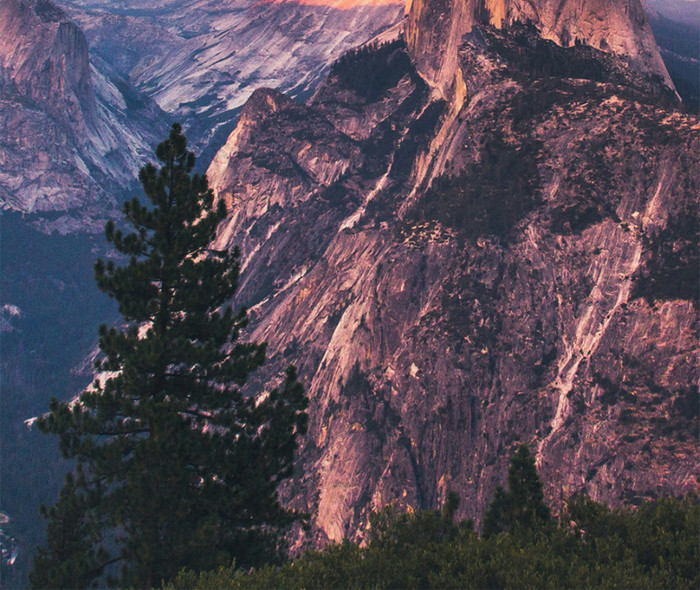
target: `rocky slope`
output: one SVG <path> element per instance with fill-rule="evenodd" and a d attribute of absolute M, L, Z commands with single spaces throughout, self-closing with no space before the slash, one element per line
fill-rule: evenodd
<path fill-rule="evenodd" d="M 64 12 L 47 0 L 5 0 L 0 7 L 0 117 L 3 135 L 0 145 L 0 200 L 3 208 L 21 212 L 76 211 L 88 216 L 111 206 L 116 192 L 131 183 L 147 149 L 165 121 L 162 112 L 117 76 L 110 76 L 109 69 L 97 70 L 89 60 L 87 43 L 81 30 Z"/>
<path fill-rule="evenodd" d="M 518 21 L 532 23 L 538 27 L 542 36 L 566 47 L 578 42 L 618 55 L 629 61 L 633 68 L 659 76 L 668 86 L 672 85 L 657 49 L 651 29 L 639 0 L 627 0 L 616 2 L 605 0 L 541 0 L 534 2 L 530 0 L 461 0 L 446 3 L 438 0 L 413 0 L 406 28 L 407 44 L 419 71 L 426 81 L 444 93 L 455 83 L 454 77 L 457 72 L 457 49 L 464 35 L 472 30 L 475 23 L 484 22 L 499 27 Z"/>
<path fill-rule="evenodd" d="M 27 587 L 33 548 L 40 544 L 47 525 L 37 512 L 40 503 L 53 504 L 66 467 L 58 459 L 53 440 L 25 427 L 24 421 L 46 410 L 51 397 L 70 398 L 91 380 L 82 365 L 94 347 L 99 323 L 115 321 L 118 313 L 94 285 L 91 266 L 97 257 L 108 255 L 102 233 L 104 216 L 119 218 L 112 207 L 132 186 L 138 168 L 152 158 L 153 146 L 167 134 L 168 119 L 150 95 L 175 112 L 199 147 L 224 144 L 228 127 L 255 83 L 275 84 L 307 95 L 320 81 L 323 70 L 350 45 L 364 41 L 402 17 L 403 7 L 396 3 L 373 6 L 358 1 L 305 7 L 291 2 L 257 6 L 250 2 L 175 2 L 97 1 L 60 3 L 70 14 L 45 0 L 0 0 L 0 197 L 2 233 L 2 271 L 0 275 L 0 331 L 2 335 L 0 374 L 4 395 L 0 396 L 1 480 L 0 510 L 9 512 L 21 550 L 11 579 L 2 572 L 0 587 Z"/>
<path fill-rule="evenodd" d="M 634 21 L 644 36 L 625 37 L 631 54 L 550 40 L 535 25 L 471 22 L 471 31 L 452 44 L 449 36 L 420 30 L 422 24 L 447 26 L 461 4 L 412 5 L 407 49 L 401 42 L 346 57 L 306 106 L 269 89 L 256 91 L 245 106 L 238 126 L 208 171 L 211 185 L 232 210 L 216 246 L 242 246 L 243 273 L 238 302 L 250 306 L 252 338 L 269 342 L 269 364 L 251 388 L 273 381 L 287 363 L 297 363 L 312 400 L 310 430 L 302 448 L 298 479 L 284 491 L 288 503 L 313 513 L 317 541 L 363 536 L 369 512 L 391 501 L 416 508 L 439 505 L 449 489 L 462 495 L 462 515 L 479 517 L 504 474 L 513 445 L 526 441 L 536 452 L 549 500 L 558 507 L 563 498 L 581 491 L 613 505 L 697 490 L 697 234 L 694 215 L 697 190 L 698 119 L 680 112 L 653 50 L 645 55 L 647 22 Z M 454 67 L 448 93 L 421 48 Z M 531 3 L 544 21 L 550 3 Z M 567 25 L 580 35 L 586 19 Z M 602 38 L 600 31 L 591 30 L 585 41 Z"/>
<path fill-rule="evenodd" d="M 144 7 L 141 1 L 104 2 L 100 0 L 62 0 L 63 4 L 86 30 L 93 53 L 118 66 L 138 88 L 153 98 L 161 107 L 186 125 L 190 140 L 203 160 L 209 161 L 231 132 L 241 107 L 256 88 L 262 86 L 276 88 L 295 97 L 307 97 L 321 82 L 330 64 L 347 50 L 363 43 L 400 20 L 404 12 L 404 2 L 400 0 L 330 0 L 322 2 L 311 0 L 228 0 L 182 1 L 166 0 Z"/>

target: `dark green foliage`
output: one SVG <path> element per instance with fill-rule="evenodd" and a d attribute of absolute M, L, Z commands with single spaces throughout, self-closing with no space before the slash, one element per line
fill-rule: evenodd
<path fill-rule="evenodd" d="M 483 536 L 487 538 L 499 533 L 530 534 L 534 531 L 547 528 L 553 524 L 549 509 L 544 502 L 543 487 L 536 470 L 535 461 L 527 446 L 523 444 L 518 447 L 511 460 L 508 475 L 508 491 L 498 487 L 484 517 L 483 530 Z"/>
<path fill-rule="evenodd" d="M 517 45 L 517 49 L 508 56 L 518 64 L 522 71 L 530 72 L 534 77 L 552 77 L 586 79 L 597 81 L 604 81 L 611 75 L 600 52 L 590 47 L 574 42 L 574 48 L 563 48 L 553 42 L 541 38 L 539 34 L 532 25 L 516 25 L 513 30 L 513 38 Z"/>
<path fill-rule="evenodd" d="M 72 474 L 68 474 L 57 504 L 50 508 L 42 505 L 40 511 L 43 517 L 50 520 L 47 534 L 48 542 L 47 548 L 40 548 L 34 558 L 34 568 L 29 577 L 33 588 L 86 588 L 96 576 L 100 575 L 108 559 L 105 550 L 97 547 L 102 540 L 99 531 L 86 520 L 89 502 L 86 496 L 78 494 Z"/>
<path fill-rule="evenodd" d="M 413 72 L 413 67 L 406 51 L 403 38 L 380 44 L 372 43 L 347 52 L 332 65 L 331 75 L 337 77 L 342 88 L 353 90 L 360 96 L 369 100 L 375 100 L 388 89 L 396 85 L 403 76 Z"/>
<path fill-rule="evenodd" d="M 240 392 L 249 374 L 265 361 L 265 345 L 237 342 L 247 322 L 245 309 L 235 314 L 227 304 L 236 290 L 239 270 L 238 253 L 208 249 L 225 211 L 222 203 L 212 211 L 213 197 L 204 176 L 190 174 L 195 162 L 178 125 L 173 126 L 169 139 L 159 145 L 156 154 L 163 167 L 145 166 L 138 177 L 153 208 L 142 206 L 137 198 L 125 204 L 123 212 L 135 231 L 125 234 L 111 222 L 106 225 L 107 240 L 129 260 L 124 267 L 100 260 L 94 265 L 98 287 L 117 301 L 126 325 L 123 329 L 101 327 L 99 344 L 103 356 L 95 365 L 106 377 L 81 394 L 77 403 L 51 402 L 50 413 L 38 422 L 41 431 L 58 435 L 63 457 L 77 460 L 77 477 L 68 481 L 58 505 L 46 514 L 50 518 L 48 547 L 39 554 L 45 563 L 64 560 L 56 548 L 63 538 L 70 538 L 70 553 L 89 563 L 92 572 L 70 586 L 83 588 L 96 579 L 106 561 L 120 561 L 122 585 L 149 586 L 170 579 L 182 566 L 199 570 L 230 562 L 235 557 L 241 565 L 256 566 L 277 557 L 283 530 L 295 517 L 280 506 L 275 492 L 280 481 L 290 476 L 297 435 L 305 431 L 307 399 L 292 367 L 283 385 L 261 401 Z M 64 531 L 58 524 L 68 512 L 81 514 L 73 530 Z M 117 549 L 109 558 L 95 547 L 96 541 L 107 538 Z M 38 563 L 33 576 L 41 576 Z"/>
<path fill-rule="evenodd" d="M 370 518 L 370 531 L 369 540 L 371 546 L 379 549 L 392 548 L 402 550 L 413 545 L 422 546 L 454 540 L 469 533 L 473 532 L 474 526 L 471 520 L 455 523 L 454 519 L 456 511 L 459 505 L 459 496 L 453 492 L 449 492 L 442 510 L 424 510 L 417 513 L 401 512 L 393 505 L 389 505 L 380 512 L 372 514 Z"/>
<path fill-rule="evenodd" d="M 633 296 L 646 298 L 648 302 L 681 299 L 697 302 L 700 295 L 700 279 L 698 272 L 700 265 L 700 255 L 698 221 L 694 206 L 689 206 L 679 215 L 668 222 L 667 227 L 644 242 L 650 259 L 636 275 Z"/>
<path fill-rule="evenodd" d="M 533 78 L 550 78 L 588 80 L 595 82 L 607 82 L 636 89 L 654 97 L 655 101 L 670 104 L 676 104 L 675 93 L 665 85 L 664 81 L 657 75 L 643 75 L 629 68 L 623 61 L 608 53 L 584 44 L 580 39 L 562 37 L 563 47 L 549 40 L 543 39 L 534 24 L 516 22 L 501 31 L 491 26 L 481 26 L 479 29 L 490 49 L 496 52 L 507 65 L 509 74 L 519 78 L 531 85 Z"/>
<path fill-rule="evenodd" d="M 449 510 L 400 514 L 391 507 L 374 516 L 372 533 L 368 546 L 364 548 L 348 543 L 331 546 L 321 552 L 311 552 L 279 568 L 268 566 L 247 574 L 233 567 L 201 574 L 182 573 L 171 588 L 466 588 L 697 588 L 698 580 L 700 508 L 695 497 L 681 501 L 669 500 L 643 504 L 636 510 L 612 510 L 586 499 L 577 499 L 572 502 L 560 525 L 522 535 L 503 534 L 479 540 L 468 522 L 453 524 Z"/>
<path fill-rule="evenodd" d="M 224 587 L 247 588 L 392 588 L 437 587 L 430 581 L 435 573 L 426 563 L 426 556 L 429 564 L 432 558 L 438 559 L 438 550 L 451 544 L 459 544 L 475 538 L 472 521 L 454 523 L 454 516 L 459 500 L 456 494 L 450 493 L 442 510 L 427 510 L 416 513 L 403 513 L 391 505 L 371 517 L 370 543 L 365 550 L 347 542 L 329 547 L 322 552 L 309 552 L 295 562 L 286 564 L 280 568 L 265 567 L 248 576 L 234 567 L 198 576 L 184 571 L 175 581 L 175 588 L 209 588 Z"/>
<path fill-rule="evenodd" d="M 689 496 L 680 502 L 672 499 L 664 499 L 654 502 L 644 502 L 635 510 L 612 509 L 581 496 L 570 500 L 561 522 L 568 521 L 581 540 L 580 553 L 588 560 L 609 566 L 627 561 L 632 563 L 643 572 L 659 580 L 658 585 L 664 587 L 698 587 L 700 583 L 700 535 L 700 507 L 695 496 Z"/>
<path fill-rule="evenodd" d="M 487 235 L 506 237 L 512 228 L 538 203 L 540 182 L 536 161 L 539 145 L 535 141 L 518 146 L 508 144 L 499 134 L 495 133 L 486 139 L 480 154 L 480 159 L 456 177 L 443 177 L 436 179 L 427 193 L 408 214 L 408 220 L 413 222 L 438 221 L 443 225 L 454 229 L 461 235 L 469 239 Z"/>

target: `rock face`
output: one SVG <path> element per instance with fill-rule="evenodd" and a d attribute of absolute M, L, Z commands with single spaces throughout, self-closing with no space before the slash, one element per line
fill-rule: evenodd
<path fill-rule="evenodd" d="M 185 125 L 190 141 L 204 160 L 210 161 L 232 130 L 241 108 L 255 89 L 262 86 L 276 88 L 294 97 L 306 98 L 318 87 L 331 63 L 346 51 L 365 42 L 402 19 L 404 12 L 404 0 L 332 0 L 321 2 L 313 0 L 176 0 L 165 0 L 145 8 L 141 0 L 106 2 L 99 0 L 62 0 L 86 31 L 93 53 L 114 64 L 140 89 Z"/>
<path fill-rule="evenodd" d="M 3 134 L 0 150 L 0 198 L 3 208 L 23 212 L 67 211 L 83 208 L 83 213 L 111 207 L 115 188 L 132 182 L 142 157 L 164 120 L 162 113 L 121 80 L 94 69 L 89 60 L 87 43 L 81 30 L 63 11 L 47 0 L 5 0 L 0 7 L 0 118 Z"/>
<path fill-rule="evenodd" d="M 98 325 L 116 320 L 117 313 L 94 285 L 91 268 L 95 258 L 108 256 L 102 234 L 104 217 L 122 218 L 111 209 L 133 183 L 138 168 L 153 157 L 153 147 L 166 135 L 169 121 L 152 97 L 173 112 L 197 147 L 222 146 L 242 104 L 257 84 L 277 85 L 297 95 L 308 95 L 318 85 L 329 64 L 351 46 L 363 42 L 403 17 L 403 6 L 398 3 L 343 2 L 338 6 L 210 0 L 79 0 L 51 3 L 40 0 L 0 0 L 0 200 L 2 232 L 2 271 L 0 275 L 0 330 L 3 342 L 0 369 L 8 395 L 0 396 L 1 477 L 4 484 L 1 509 L 13 515 L 16 534 L 23 548 L 34 548 L 41 542 L 47 525 L 38 515 L 39 503 L 53 504 L 64 475 L 51 441 L 24 426 L 24 420 L 45 411 L 52 396 L 69 399 L 91 380 L 82 370 L 94 346 Z M 27 586 L 32 553 L 21 549 L 11 586 Z M 199 153 L 199 163 L 211 161 Z"/>
<path fill-rule="evenodd" d="M 369 39 L 402 19 L 404 5 L 398 1 L 317 3 L 313 2 L 259 2 L 239 0 L 196 2 L 164 1 L 145 9 L 141 1 L 66 0 L 61 3 L 72 15 L 48 0 L 7 0 L 0 8 L 0 118 L 5 134 L 0 149 L 0 201 L 4 208 L 23 212 L 70 212 L 70 218 L 48 224 L 66 231 L 85 228 L 85 223 L 102 213 L 133 184 L 138 169 L 167 130 L 168 113 L 182 122 L 204 162 L 220 147 L 236 121 L 240 108 L 257 85 L 275 86 L 296 96 L 308 96 L 319 84 L 330 63 L 348 49 Z"/>
<path fill-rule="evenodd" d="M 297 363 L 312 400 L 310 429 L 301 451 L 298 479 L 283 491 L 289 504 L 315 514 L 316 542 L 363 537 L 370 511 L 392 501 L 413 508 L 439 506 L 450 489 L 462 495 L 462 516 L 481 516 L 497 484 L 504 482 L 510 450 L 521 441 L 535 450 L 549 501 L 557 508 L 565 497 L 581 492 L 614 505 L 697 490 L 698 397 L 697 392 L 697 232 L 694 221 L 698 158 L 698 119 L 676 110 L 673 93 L 634 62 L 587 45 L 565 47 L 544 38 L 533 24 L 507 24 L 509 13 L 490 12 L 499 27 L 472 21 L 471 32 L 445 49 L 437 22 L 448 23 L 460 4 L 412 8 L 407 48 L 400 42 L 345 57 L 307 105 L 296 104 L 275 91 L 261 90 L 252 95 L 233 134 L 209 170 L 210 183 L 232 210 L 215 246 L 242 246 L 243 270 L 238 302 L 250 306 L 252 339 L 269 342 L 267 372 L 250 385 L 253 390 L 274 381 L 288 363 Z M 452 62 L 462 90 L 439 95 L 429 60 L 415 53 L 420 43 Z M 527 3 L 542 20 L 549 17 L 548 2 Z M 587 27 L 584 20 L 566 25 L 571 32 Z M 628 46 L 641 48 L 644 42 L 632 37 Z"/>
<path fill-rule="evenodd" d="M 457 50 L 464 35 L 472 30 L 476 22 L 488 23 L 500 28 L 518 21 L 533 23 L 539 30 L 542 37 L 566 47 L 578 42 L 625 57 L 636 70 L 659 76 L 668 86 L 672 85 L 656 46 L 653 35 L 639 0 L 625 0 L 612 2 L 604 0 L 413 0 L 406 27 L 406 38 L 409 50 L 424 80 L 445 94 L 455 82 L 455 75 L 458 71 Z"/>

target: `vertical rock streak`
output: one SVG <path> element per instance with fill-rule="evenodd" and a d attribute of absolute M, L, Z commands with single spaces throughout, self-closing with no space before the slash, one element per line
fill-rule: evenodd
<path fill-rule="evenodd" d="M 557 363 L 557 375 L 552 385 L 559 393 L 550 433 L 539 445 L 542 452 L 552 437 L 556 435 L 571 414 L 569 395 L 581 364 L 593 355 L 621 306 L 628 303 L 633 285 L 633 279 L 640 266 L 643 251 L 642 231 L 663 226 L 664 214 L 657 205 L 664 189 L 668 190 L 667 169 L 663 167 L 653 195 L 649 200 L 638 225 L 632 226 L 632 236 L 628 237 L 621 229 L 612 230 L 608 227 L 596 230 L 601 236 L 593 241 L 606 255 L 604 259 L 597 258 L 587 273 L 593 280 L 594 285 L 587 299 L 588 303 L 577 320 L 573 340 L 563 337 L 564 353 Z"/>

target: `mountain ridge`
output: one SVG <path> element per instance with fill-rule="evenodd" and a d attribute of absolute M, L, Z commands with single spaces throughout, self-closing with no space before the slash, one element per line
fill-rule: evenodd
<path fill-rule="evenodd" d="M 108 69 L 98 71 L 89 60 L 87 43 L 81 29 L 61 9 L 46 0 L 9 0 L 0 7 L 0 91 L 2 98 L 1 118 L 8 137 L 0 150 L 4 170 L 0 176 L 0 197 L 5 208 L 26 213 L 68 212 L 82 220 L 53 223 L 60 231 L 70 231 L 91 223 L 91 217 L 99 217 L 116 205 L 115 193 L 132 183 L 143 155 L 159 130 L 156 125 L 166 123 L 163 113 L 143 96 L 133 100 L 137 93 Z"/>
<path fill-rule="evenodd" d="M 639 0 L 610 3 L 605 0 L 586 0 L 582 2 L 543 0 L 536 2 L 528 0 L 461 0 L 445 3 L 439 0 L 413 0 L 410 6 L 406 28 L 407 45 L 421 75 L 444 95 L 455 82 L 457 51 L 463 37 L 477 22 L 484 22 L 499 28 L 518 21 L 531 23 L 539 29 L 541 36 L 563 46 L 569 46 L 578 42 L 627 58 L 634 69 L 659 76 L 668 87 L 673 86 L 660 56 L 649 25 Z"/>
<path fill-rule="evenodd" d="M 312 100 L 300 106 L 271 90 L 257 90 L 226 147 L 209 170 L 211 185 L 232 211 L 214 247 L 241 246 L 244 271 L 237 302 L 250 307 L 251 339 L 268 341 L 269 365 L 250 385 L 252 392 L 266 386 L 290 361 L 298 365 L 312 401 L 309 433 L 301 450 L 298 479 L 283 491 L 289 505 L 314 514 L 312 543 L 364 538 L 370 512 L 392 501 L 412 509 L 438 506 L 452 489 L 462 495 L 461 515 L 479 518 L 506 470 L 507 451 L 522 441 L 536 450 L 549 501 L 559 507 L 566 496 L 582 493 L 613 505 L 697 490 L 693 401 L 696 297 L 692 294 L 697 234 L 679 222 L 691 209 L 697 185 L 691 172 L 697 165 L 697 118 L 679 112 L 672 90 L 609 52 L 584 45 L 565 47 L 542 37 L 535 25 L 520 23 L 499 27 L 477 23 L 458 48 L 456 74 L 464 91 L 441 97 L 400 42 L 353 54 L 335 66 Z M 367 62 L 378 66 L 378 76 L 365 75 Z"/>
<path fill-rule="evenodd" d="M 256 87 L 271 86 L 302 100 L 311 94 L 322 80 L 329 65 L 345 51 L 368 40 L 401 19 L 404 9 L 401 1 L 363 2 L 313 2 L 236 0 L 175 3 L 167 0 L 145 10 L 140 2 L 128 0 L 118 6 L 94 0 L 65 0 L 63 4 L 86 30 L 93 52 L 102 55 L 122 54 L 123 71 L 137 88 L 154 99 L 160 107 L 186 124 L 191 144 L 202 160 L 210 162 L 233 128 L 240 109 Z M 123 38 L 127 34 L 130 45 L 124 48 Z"/>

